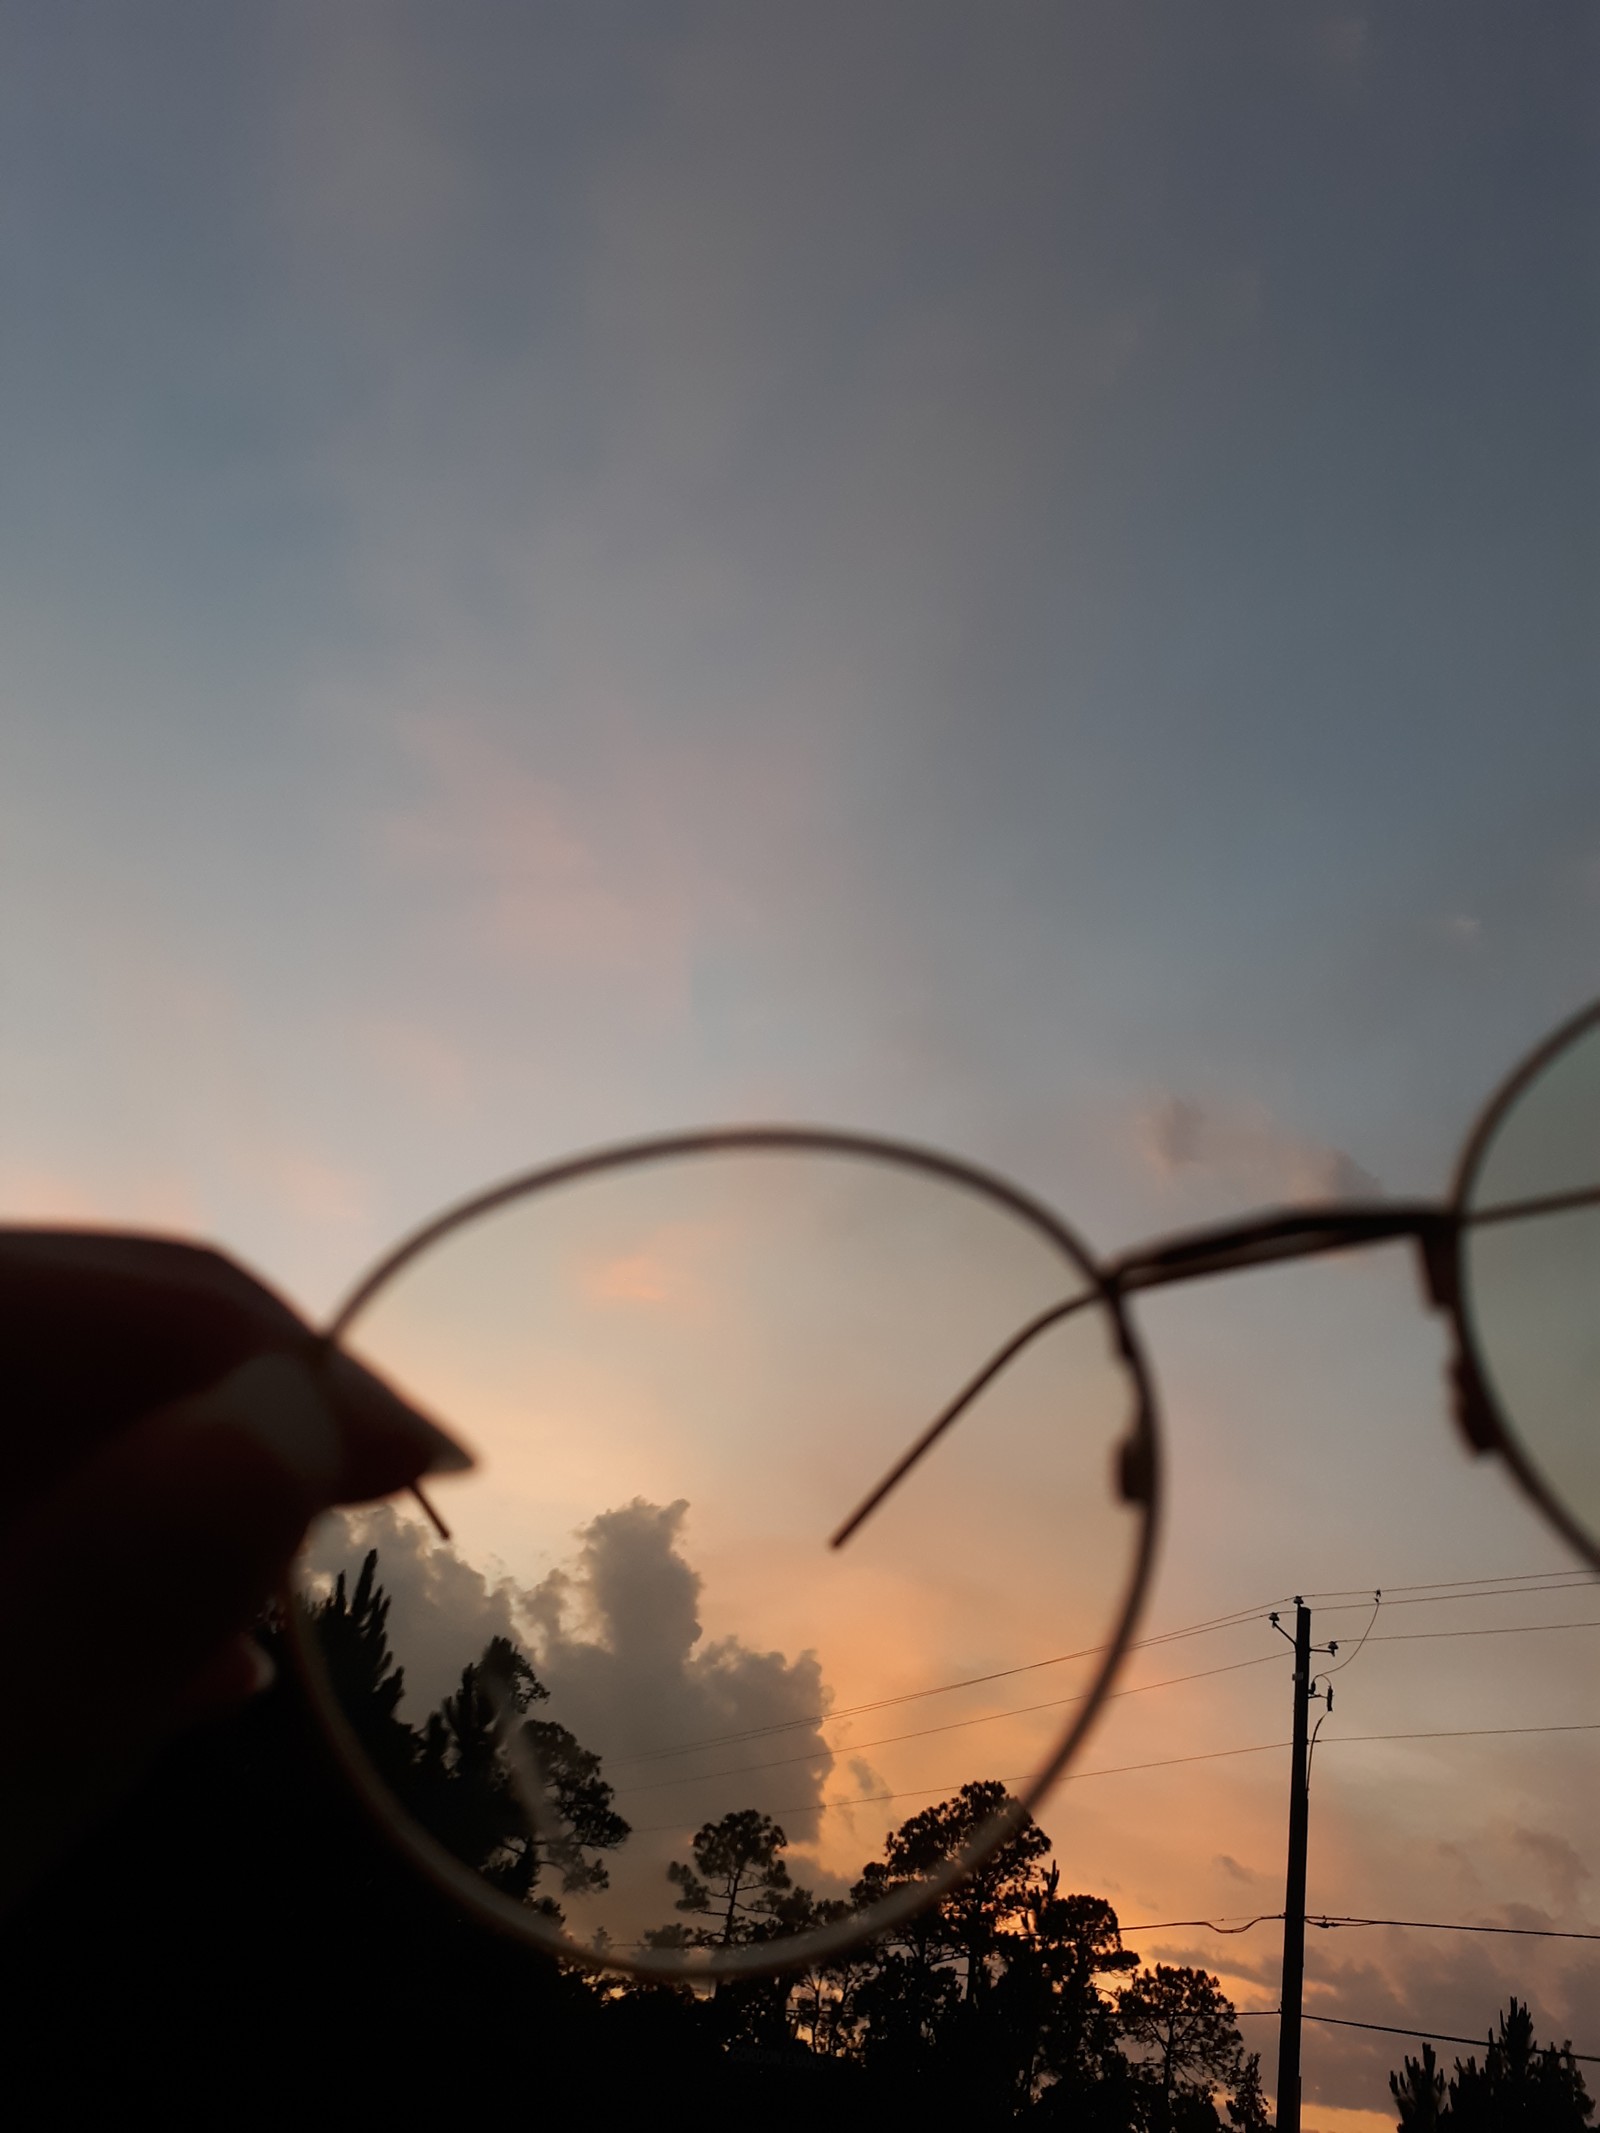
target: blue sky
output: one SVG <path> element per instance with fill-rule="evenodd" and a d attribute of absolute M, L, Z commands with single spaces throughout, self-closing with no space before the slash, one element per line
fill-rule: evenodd
<path fill-rule="evenodd" d="M 0 36 L 6 477 L 0 501 L 4 738 L 0 1186 L 15 1214 L 174 1225 L 214 1235 L 319 1306 L 398 1230 L 461 1191 L 582 1142 L 727 1116 L 818 1119 L 939 1140 L 1024 1178 L 1104 1243 L 1299 1190 L 1343 1157 L 1393 1191 L 1440 1188 L 1475 1104 L 1523 1048 L 1597 988 L 1595 31 L 1588 7 L 929 6 L 12 7 Z M 1175 1528 L 1167 1572 L 1175 1615 L 1278 1590 L 1559 1561 L 1509 1499 L 1448 1463 L 1433 1335 L 1412 1314 L 1409 1267 L 1289 1274 L 1153 1309 L 1181 1481 L 1241 1535 L 1225 1563 Z M 1426 1535 L 1348 1474 L 1370 1455 L 1438 1502 Z M 1174 1170 L 1158 1129 L 1176 1099 L 1199 1121 L 1196 1160 Z M 1318 1532 L 1291 1534 L 1285 1508 L 1317 1494 Z"/>

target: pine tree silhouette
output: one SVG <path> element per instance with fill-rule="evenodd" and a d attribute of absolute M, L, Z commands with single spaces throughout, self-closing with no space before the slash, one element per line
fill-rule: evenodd
<path fill-rule="evenodd" d="M 1570 2042 L 1562 2049 L 1536 2044 L 1530 2008 L 1513 1997 L 1500 2019 L 1498 2036 L 1490 2036 L 1482 2068 L 1473 2056 L 1464 2064 L 1458 2059 L 1449 2087 L 1449 2105 L 1438 2122 L 1455 2133 L 1583 2133 L 1595 2111 L 1581 2072 L 1572 2058 Z"/>
<path fill-rule="evenodd" d="M 1438 2066 L 1432 2042 L 1424 2042 L 1421 2060 L 1406 2056 L 1402 2074 L 1389 2073 L 1389 2089 L 1398 2109 L 1400 2133 L 1432 2133 L 1447 2122 L 1445 2099 L 1445 2076 Z"/>

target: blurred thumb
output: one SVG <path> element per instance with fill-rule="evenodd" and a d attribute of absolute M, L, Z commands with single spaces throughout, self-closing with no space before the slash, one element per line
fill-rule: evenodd
<path fill-rule="evenodd" d="M 14 1898 L 194 1711 L 196 1680 L 213 1673 L 277 1587 L 312 1517 L 348 1493 L 384 1493 L 440 1465 L 466 1463 L 449 1441 L 387 1393 L 393 1410 L 376 1423 L 370 1410 L 352 1432 L 311 1364 L 281 1353 L 255 1358 L 208 1391 L 138 1420 L 83 1459 L 11 1524 L 0 1566 L 0 1904 Z"/>

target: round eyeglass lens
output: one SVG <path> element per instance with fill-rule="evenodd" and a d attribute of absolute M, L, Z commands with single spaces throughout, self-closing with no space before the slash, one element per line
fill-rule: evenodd
<path fill-rule="evenodd" d="M 1600 1120 L 1600 1018 L 1590 1018 L 1535 1068 L 1492 1118 L 1464 1185 L 1461 1202 L 1464 1317 L 1482 1372 L 1513 1438 L 1513 1460 L 1591 1559 L 1600 1561 Z"/>
<path fill-rule="evenodd" d="M 367 1283 L 334 1329 L 341 1344 L 474 1450 L 476 1469 L 423 1485 L 446 1540 L 410 1497 L 328 1517 L 310 1537 L 293 1612 L 313 1691 L 370 1803 L 435 1877 L 569 1958 L 662 1973 L 770 1968 L 872 1931 L 862 1905 L 888 1894 L 897 1913 L 957 1874 L 956 1851 L 997 1841 L 996 1802 L 1032 1798 L 1072 1749 L 1127 1632 L 1148 1556 L 1154 1464 L 1141 1385 L 1087 1261 L 1051 1222 L 982 1179 L 915 1155 L 816 1136 L 748 1136 L 619 1156 L 483 1203 Z M 829 1539 L 963 1389 L 1037 1321 L 1044 1319 L 841 1547 Z M 892 1831 L 976 1781 L 984 1785 L 920 1852 L 885 1852 Z"/>

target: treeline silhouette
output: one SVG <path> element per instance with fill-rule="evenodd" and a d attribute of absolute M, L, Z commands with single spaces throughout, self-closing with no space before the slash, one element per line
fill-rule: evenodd
<path fill-rule="evenodd" d="M 1431 2043 L 1423 2043 L 1421 2058 L 1406 2057 L 1402 2071 L 1389 2075 L 1389 2086 L 1399 2112 L 1398 2133 L 1523 2133 L 1583 2133 L 1595 2111 L 1581 2072 L 1566 2049 L 1538 2045 L 1529 2008 L 1513 1997 L 1486 2049 L 1481 2067 L 1475 2054 L 1457 2061 L 1447 2082 Z"/>
<path fill-rule="evenodd" d="M 584 1978 L 460 1913 L 391 1852 L 335 1771 L 285 1668 L 276 1689 L 230 1720 L 192 1733 L 39 1890 L 6 1935 L 7 2066 L 33 2126 L 112 2124 L 135 2112 L 178 2127 L 300 2123 L 408 2127 L 511 2114 L 590 2126 L 857 2125 L 1071 2126 L 1085 2133 L 1161 2133 L 1269 2125 L 1258 2068 L 1216 1979 L 1200 1969 L 1139 1964 L 1104 1899 L 1063 1891 L 1045 1832 L 1028 1820 L 975 1876 L 912 1920 L 831 1962 L 711 1989 Z M 463 1665 L 455 1688 L 419 1726 L 400 1717 L 405 1682 L 387 1642 L 388 1603 L 373 1555 L 314 1610 L 314 1626 L 352 1722 L 385 1778 L 454 1851 L 517 1899 L 559 1912 L 562 1898 L 600 1887 L 629 1832 L 597 1757 L 544 1712 L 548 1697 L 528 1657 L 502 1638 Z M 983 1780 L 901 1823 L 845 1899 L 817 1897 L 793 1879 L 784 1830 L 753 1807 L 704 1824 L 664 1875 L 657 1947 L 761 1943 L 796 1933 L 936 1871 L 1006 1799 L 1003 1786 Z M 1392 2081 L 1405 2127 L 1583 2127 L 1591 2110 L 1574 2067 L 1537 2051 L 1516 2002 L 1498 2045 L 1435 2097 L 1432 2051 Z M 108 1628 L 103 1652 L 74 1652 L 12 1724 L 70 1728 L 93 1756 L 97 1726 L 114 1722 L 116 1649 L 130 1624 Z M 499 1751 L 510 1733 L 560 1808 L 559 1826 L 530 1831 Z M 1527 2081 L 1541 2082 L 1535 2115 L 1518 2115 Z"/>
<path fill-rule="evenodd" d="M 982 2125 L 1017 2122 L 1167 2133 L 1267 2126 L 1256 2054 L 1244 2055 L 1231 2004 L 1206 1972 L 1163 1965 L 1141 1970 L 1104 1899 L 1062 1893 L 1048 1837 L 1030 1817 L 974 1875 L 909 1921 L 834 1960 L 710 1988 L 615 1980 L 594 1990 L 603 2027 L 619 2039 L 645 2036 L 663 2063 L 698 2047 L 769 2076 L 830 2081 L 835 2106 L 853 2082 L 863 2095 L 925 2091 L 947 2109 L 957 2097 Z M 371 1550 L 352 1584 L 342 1573 L 310 1619 L 345 1712 L 374 1762 L 410 1810 L 463 1861 L 504 1891 L 562 1917 L 561 1898 L 607 1886 L 606 1857 L 631 1835 L 595 1755 L 538 1710 L 549 1698 L 527 1655 L 499 1636 L 462 1669 L 456 1689 L 416 1728 L 398 1716 L 405 1679 L 388 1640 L 389 1603 Z M 864 1909 L 946 1867 L 1010 1801 L 1003 1783 L 980 1780 L 903 1822 L 845 1899 L 820 1899 L 792 1878 L 785 1829 L 754 1807 L 731 1811 L 697 1830 L 687 1859 L 669 1863 L 663 1895 L 678 1915 L 643 1935 L 654 1950 L 769 1946 Z M 550 1809 L 529 1823 L 509 1765 L 513 1753 L 535 1774 Z"/>

